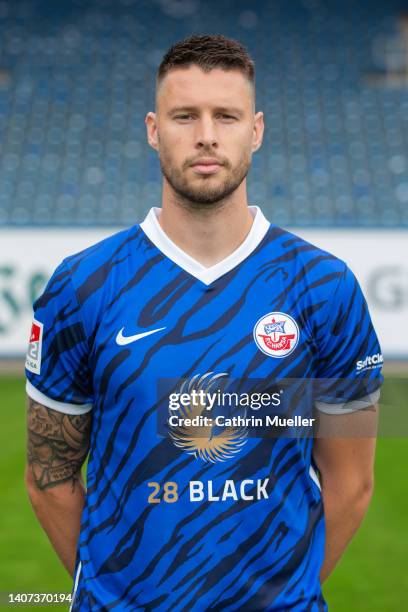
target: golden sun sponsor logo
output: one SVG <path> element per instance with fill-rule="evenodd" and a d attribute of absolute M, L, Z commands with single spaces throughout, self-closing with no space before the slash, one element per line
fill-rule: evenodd
<path fill-rule="evenodd" d="M 246 426 L 230 426 L 215 428 L 212 419 L 206 418 L 204 415 L 208 408 L 203 398 L 218 379 L 227 376 L 226 372 L 212 376 L 213 372 L 209 372 L 199 378 L 197 374 L 189 381 L 184 381 L 180 389 L 180 395 L 187 391 L 190 395 L 194 390 L 198 399 L 196 402 L 191 401 L 180 408 L 180 414 L 184 417 L 180 424 L 171 425 L 172 421 L 169 418 L 169 434 L 175 446 L 187 453 L 208 462 L 214 463 L 232 458 L 246 445 L 248 432 Z M 204 396 L 199 392 L 204 391 Z"/>

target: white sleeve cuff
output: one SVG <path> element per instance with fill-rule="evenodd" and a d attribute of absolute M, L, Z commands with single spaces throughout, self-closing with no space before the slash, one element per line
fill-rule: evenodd
<path fill-rule="evenodd" d="M 320 492 L 322 488 L 321 485 L 319 478 L 313 466 L 314 465 L 310 465 L 309 472 L 309 474 L 312 480 L 313 480 L 320 490 Z"/>
<path fill-rule="evenodd" d="M 380 387 L 377 390 L 363 397 L 353 401 L 333 404 L 317 401 L 315 403 L 315 407 L 322 412 L 329 414 L 333 414 L 337 415 L 351 413 L 366 408 L 375 404 L 379 401 L 380 395 Z"/>
<path fill-rule="evenodd" d="M 81 405 L 68 403 L 57 401 L 48 397 L 42 393 L 31 384 L 28 379 L 26 382 L 26 391 L 29 397 L 40 404 L 60 412 L 72 415 L 78 415 L 88 413 L 92 408 L 92 404 L 83 404 Z"/>

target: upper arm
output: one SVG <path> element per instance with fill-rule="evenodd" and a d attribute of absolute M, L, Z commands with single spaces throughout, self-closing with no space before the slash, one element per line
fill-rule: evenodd
<path fill-rule="evenodd" d="M 92 375 L 88 361 L 89 354 L 88 337 L 84 326 L 82 309 L 78 300 L 69 268 L 62 262 L 50 279 L 43 293 L 34 304 L 34 320 L 27 354 L 26 369 L 28 402 L 27 423 L 28 463 L 26 473 L 27 485 L 42 489 L 54 486 L 61 482 L 79 478 L 81 469 L 89 449 L 93 401 Z"/>
<path fill-rule="evenodd" d="M 34 303 L 34 319 L 27 353 L 26 366 L 27 389 L 28 395 L 41 404 L 69 414 L 85 412 L 91 409 L 94 403 L 93 388 L 93 377 L 89 362 L 90 346 L 84 320 L 84 312 L 77 298 L 70 270 L 63 261 L 50 279 L 43 293 Z"/>
<path fill-rule="evenodd" d="M 381 372 L 382 361 L 381 350 L 370 316 L 365 298 L 357 280 L 345 264 L 330 298 L 326 303 L 323 322 L 319 327 L 316 338 L 319 352 L 319 367 L 315 390 L 315 401 L 317 424 L 313 449 L 313 458 L 319 470 L 323 486 L 332 483 L 341 492 L 343 487 L 355 492 L 372 487 L 376 437 L 377 432 L 379 389 L 383 380 Z"/>
<path fill-rule="evenodd" d="M 340 406 L 358 399 L 371 397 L 372 404 L 379 400 L 374 394 L 384 381 L 381 372 L 382 362 L 381 349 L 371 319 L 367 304 L 359 284 L 353 273 L 346 265 L 339 278 L 338 283 L 325 305 L 325 309 L 319 319 L 319 325 L 316 332 L 316 340 L 319 356 L 317 375 L 317 407 L 328 412 L 338 412 L 335 405 Z"/>
<path fill-rule="evenodd" d="M 44 489 L 69 480 L 75 481 L 79 476 L 81 468 L 89 451 L 90 435 L 92 419 L 92 410 L 82 414 L 67 414 L 47 407 L 28 397 L 27 418 L 27 467 L 26 476 L 28 484 L 35 484 L 37 488 Z"/>

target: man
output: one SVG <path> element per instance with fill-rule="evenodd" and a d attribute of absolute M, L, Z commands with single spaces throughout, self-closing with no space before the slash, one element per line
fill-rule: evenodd
<path fill-rule="evenodd" d="M 152 209 L 143 222 L 63 261 L 35 306 L 35 316 L 27 360 L 28 424 L 28 462 L 26 480 L 32 504 L 59 557 L 74 579 L 72 610 L 325 610 L 320 583 L 329 575 L 364 516 L 371 495 L 375 438 L 317 438 L 294 431 L 285 416 L 312 413 L 314 400 L 320 415 L 342 420 L 346 415 L 378 400 L 381 368 L 357 369 L 357 361 L 381 352 L 357 281 L 342 261 L 268 222 L 259 208 L 247 204 L 246 179 L 253 153 L 261 147 L 264 128 L 262 111 L 255 113 L 254 65 L 243 46 L 222 36 L 192 36 L 172 46 L 160 65 L 157 82 L 156 112 L 146 114 L 148 143 L 158 152 L 163 176 L 162 209 Z M 271 402 L 261 409 L 265 419 L 279 413 L 284 422 L 282 436 L 257 425 L 256 420 L 226 421 L 219 395 L 216 409 L 211 391 L 221 392 L 227 380 L 249 400 L 268 397 Z M 316 378 L 326 383 L 312 398 L 309 389 L 287 388 L 291 401 L 285 403 L 285 380 L 308 381 Z M 237 407 L 241 417 L 253 417 L 260 404 L 242 409 L 242 394 Z M 340 395 L 326 382 L 339 379 L 349 381 Z M 80 470 L 89 451 L 86 492 Z M 375 421 L 375 408 L 366 417 Z"/>

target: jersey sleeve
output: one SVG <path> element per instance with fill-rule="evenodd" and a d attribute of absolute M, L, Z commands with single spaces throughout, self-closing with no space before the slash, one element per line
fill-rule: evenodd
<path fill-rule="evenodd" d="M 318 376 L 315 387 L 315 405 L 319 410 L 331 414 L 342 414 L 365 408 L 378 402 L 383 378 L 381 371 L 383 360 L 379 342 L 371 320 L 366 300 L 358 282 L 351 270 L 344 263 L 344 268 L 335 291 L 327 303 L 323 321 L 318 330 L 317 341 L 319 355 Z"/>
<path fill-rule="evenodd" d="M 72 281 L 71 272 L 66 263 L 62 262 L 55 271 L 42 294 L 34 304 L 34 316 L 26 359 L 26 393 L 35 401 L 53 409 L 70 414 L 82 414 L 91 410 L 93 403 L 92 377 L 89 367 L 89 353 L 87 337 L 81 315 L 81 310 Z"/>

